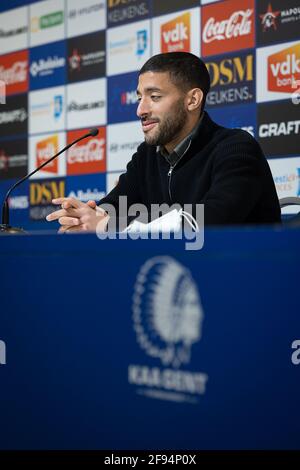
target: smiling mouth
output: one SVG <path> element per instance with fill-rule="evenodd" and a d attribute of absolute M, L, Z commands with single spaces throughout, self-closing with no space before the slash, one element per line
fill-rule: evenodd
<path fill-rule="evenodd" d="M 147 120 L 143 121 L 142 122 L 142 128 L 144 132 L 147 132 L 151 130 L 158 122 L 159 121 L 149 120 L 145 121 Z"/>

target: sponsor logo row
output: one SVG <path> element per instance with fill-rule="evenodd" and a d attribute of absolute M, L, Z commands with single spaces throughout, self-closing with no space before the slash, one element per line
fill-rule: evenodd
<path fill-rule="evenodd" d="M 0 79 L 4 84 L 8 102 L 10 96 L 26 92 L 30 89 L 30 97 L 33 101 L 41 99 L 47 102 L 46 94 L 50 96 L 55 86 L 65 84 L 67 79 L 70 82 L 67 93 L 71 100 L 81 95 L 86 96 L 86 100 L 93 101 L 90 95 L 101 96 L 99 107 L 105 116 L 106 86 L 108 82 L 108 122 L 122 121 L 129 109 L 128 104 L 136 105 L 136 89 L 138 77 L 138 72 L 132 72 L 100 79 L 105 73 L 105 52 L 94 49 L 84 36 L 80 47 L 71 46 L 66 79 L 66 61 L 62 50 L 64 46 L 63 42 L 51 44 L 49 48 L 45 46 L 40 47 L 44 52 L 37 55 L 33 54 L 30 63 L 28 59 L 28 51 L 26 50 L 3 56 L 0 66 Z M 211 90 L 207 99 L 207 105 L 211 107 L 255 101 L 262 102 L 285 99 L 299 96 L 300 82 L 300 41 L 294 41 L 289 43 L 279 44 L 259 49 L 206 58 L 206 63 L 211 79 Z M 130 119 L 135 112 L 131 106 Z M 91 34 L 90 39 L 95 40 L 95 34 Z M 61 91 L 63 101 L 64 91 Z M 97 37 L 103 34 L 96 33 Z"/>
<path fill-rule="evenodd" d="M 99 132 L 97 136 L 86 139 L 74 145 L 67 151 L 35 174 L 33 178 L 38 179 L 71 175 L 101 174 L 107 171 L 121 171 L 125 169 L 128 162 L 140 143 L 143 141 L 143 137 L 140 123 L 139 121 L 98 128 Z M 88 129 L 78 129 L 73 131 L 42 134 L 30 137 L 29 140 L 23 138 L 0 142 L 0 179 L 5 180 L 13 178 L 20 178 L 35 169 L 66 146 L 88 132 Z"/>
<path fill-rule="evenodd" d="M 109 192 L 113 189 L 117 183 L 121 172 L 111 172 L 106 174 L 97 174 L 85 175 L 85 177 L 77 176 L 70 176 L 57 178 L 53 179 L 33 180 L 26 181 L 14 191 L 8 201 L 14 223 L 23 226 L 28 224 L 28 220 L 35 221 L 44 221 L 46 226 L 45 218 L 47 215 L 55 209 L 51 202 L 53 198 L 62 197 L 73 197 L 85 202 L 89 200 L 94 200 L 98 202 Z M 5 193 L 16 180 L 6 180 L 1 186 L 1 192 L 0 196 L 3 197 Z"/>
<path fill-rule="evenodd" d="M 29 47 L 33 48 L 41 45 L 98 31 L 104 32 L 107 25 L 107 46 L 108 58 L 114 64 L 113 58 L 118 55 L 120 59 L 123 54 L 130 49 L 138 56 L 143 55 L 146 59 L 150 41 L 150 21 L 152 25 L 152 53 L 188 50 L 200 54 L 200 37 L 201 39 L 201 55 L 206 56 L 220 54 L 255 46 L 255 34 L 257 38 L 257 45 L 262 46 L 276 42 L 287 42 L 297 37 L 300 23 L 300 6 L 298 0 L 286 0 L 283 5 L 281 0 L 261 0 L 255 7 L 255 0 L 245 0 L 242 4 L 237 0 L 223 0 L 207 6 L 202 2 L 201 8 L 198 0 L 182 1 L 160 1 L 152 0 L 154 19 L 150 20 L 151 7 L 150 2 L 145 0 L 87 0 L 83 7 L 81 0 L 66 0 L 66 10 L 61 0 L 48 0 L 12 10 L 0 14 L 0 20 L 2 27 L 0 37 L 0 55 Z"/>
<path fill-rule="evenodd" d="M 137 104 L 136 88 L 138 78 L 137 71 L 123 75 L 97 79 L 66 85 L 31 91 L 27 94 L 7 95 L 5 103 L 0 106 L 0 121 L 1 135 L 10 135 L 28 133 L 32 134 L 97 125 L 135 120 Z M 290 99 L 295 108 L 294 113 L 299 113 L 300 92 L 300 43 L 294 42 L 278 46 L 272 46 L 269 52 L 264 49 L 257 51 L 256 66 L 254 53 L 250 51 L 237 54 L 229 54 L 225 57 L 210 58 L 206 63 L 211 79 L 211 90 L 207 97 L 207 109 L 221 106 L 252 103 L 256 98 L 258 102 L 275 101 Z M 15 89 L 19 74 L 13 80 L 11 76 L 11 82 L 7 87 L 8 92 Z M 256 83 L 255 76 L 260 77 Z"/>
<path fill-rule="evenodd" d="M 125 123 L 118 123 L 100 127 L 98 136 L 84 140 L 71 147 L 66 153 L 37 173 L 36 178 L 58 177 L 67 175 L 96 174 L 108 171 L 122 171 L 139 145 L 144 139 L 139 120 Z M 257 138 L 268 158 L 289 155 L 299 155 L 299 132 L 300 128 L 299 107 L 294 105 L 289 100 L 280 103 L 227 107 L 214 109 L 210 113 L 213 119 L 221 125 L 234 128 L 242 128 Z M 87 132 L 86 128 L 66 132 L 61 131 L 30 136 L 29 140 L 20 137 L 0 141 L 0 178 L 4 180 L 21 177 L 28 172 L 32 171 L 65 146 Z"/>

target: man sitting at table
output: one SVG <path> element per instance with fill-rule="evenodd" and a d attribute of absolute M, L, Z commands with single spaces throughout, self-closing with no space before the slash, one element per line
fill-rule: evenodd
<path fill-rule="evenodd" d="M 122 174 L 116 187 L 96 205 L 94 201 L 84 203 L 74 198 L 60 198 L 52 200 L 54 204 L 62 207 L 46 217 L 48 221 L 58 220 L 61 226 L 59 231 L 64 232 L 106 230 L 110 216 L 109 211 L 98 209 L 109 205 L 114 208 L 118 217 L 127 216 L 119 213 L 119 196 L 126 196 L 128 207 L 138 203 L 143 204 L 150 212 L 152 204 L 179 204 L 182 208 L 186 203 L 194 207 L 198 204 L 204 204 L 204 225 L 280 223 L 281 217 L 278 199 L 272 176 L 266 159 L 257 141 L 248 132 L 238 129 L 228 129 L 215 124 L 204 109 L 206 97 L 210 87 L 210 79 L 206 66 L 200 58 L 188 52 L 175 52 L 155 55 L 146 62 L 140 71 L 137 90 L 138 102 L 137 114 L 140 118 L 145 140 L 139 147 L 128 164 L 126 172 Z"/>

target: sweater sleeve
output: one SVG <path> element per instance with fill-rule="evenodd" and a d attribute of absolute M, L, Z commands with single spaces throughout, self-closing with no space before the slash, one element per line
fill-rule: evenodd
<path fill-rule="evenodd" d="M 233 138 L 218 145 L 215 150 L 216 154 L 213 167 L 211 187 L 201 202 L 204 204 L 204 210 L 205 224 L 229 224 L 242 223 L 248 216 L 254 208 L 262 194 L 262 180 L 261 176 L 262 168 L 262 158 L 265 158 L 258 144 L 251 136 L 241 131 L 239 136 L 239 140 Z"/>
<path fill-rule="evenodd" d="M 138 163 L 140 156 L 138 152 L 139 148 L 127 165 L 126 172 L 120 175 L 118 183 L 107 195 L 98 202 L 98 206 L 100 206 L 110 215 L 111 219 L 110 223 L 111 227 L 118 229 L 125 228 L 130 223 L 133 217 L 127 217 L 128 208 L 134 204 L 140 203 L 141 199 L 139 186 L 138 167 Z"/>

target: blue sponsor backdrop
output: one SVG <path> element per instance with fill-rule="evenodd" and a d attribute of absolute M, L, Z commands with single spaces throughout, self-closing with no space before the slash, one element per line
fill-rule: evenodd
<path fill-rule="evenodd" d="M 43 100 L 47 101 L 47 90 L 55 86 L 64 86 L 67 104 L 70 83 L 74 81 L 82 84 L 82 94 L 77 101 L 78 128 L 86 127 L 86 122 L 80 122 L 80 116 L 94 106 L 94 96 L 85 96 L 90 87 L 88 79 L 103 78 L 107 86 L 107 95 L 102 97 L 107 109 L 106 115 L 100 124 L 108 127 L 106 135 L 110 135 L 109 128 L 111 124 L 136 121 L 136 91 L 138 71 L 121 74 L 128 60 L 127 70 L 136 70 L 144 63 L 146 44 L 153 53 L 153 24 L 167 14 L 174 13 L 174 19 L 189 8 L 200 9 L 200 16 L 204 17 L 204 9 L 210 9 L 211 19 L 215 7 L 222 5 L 224 14 L 222 21 L 228 20 L 233 12 L 245 6 L 233 6 L 232 0 L 205 3 L 198 0 L 133 0 L 129 1 L 109 0 L 88 0 L 78 7 L 80 11 L 78 29 L 68 29 L 72 19 L 68 12 L 68 7 L 74 12 L 77 7 L 72 1 L 57 2 L 61 11 L 58 16 L 50 3 L 34 0 L 3 0 L 0 4 L 0 12 L 5 12 L 21 6 L 28 6 L 25 16 L 18 24 L 18 14 L 14 19 L 16 24 L 6 24 L 1 14 L 0 22 L 2 30 L 0 45 L 7 41 L 5 33 L 12 44 L 16 38 L 17 49 L 2 50 L 1 54 L 6 55 L 28 48 L 29 53 L 27 93 L 14 91 L 7 99 L 6 108 L 0 107 L 0 140 L 9 138 L 17 139 L 20 135 L 27 136 L 31 117 L 28 108 L 28 93 L 39 89 L 45 93 Z M 257 0 L 253 5 L 251 24 L 257 41 L 245 49 L 203 57 L 211 73 L 212 85 L 207 101 L 207 110 L 218 123 L 230 127 L 243 127 L 258 138 L 268 158 L 299 156 L 298 135 L 295 124 L 292 132 L 268 137 L 276 123 L 278 131 L 291 120 L 290 126 L 300 120 L 300 105 L 292 104 L 292 100 L 256 103 L 256 89 L 263 77 L 257 77 L 258 69 L 263 71 L 263 67 L 256 67 L 257 50 L 266 45 L 282 43 L 283 50 L 288 41 L 299 40 L 299 20 L 297 0 L 273 0 L 270 8 L 268 0 Z M 44 36 L 41 42 L 46 40 L 56 26 L 54 22 L 62 18 L 63 24 L 59 25 L 62 40 L 55 39 L 42 45 L 30 47 L 34 26 L 30 22 L 31 6 L 40 2 L 40 34 Z M 51 104 L 51 111 L 57 119 L 66 113 L 61 130 L 67 130 L 67 107 L 60 96 L 56 96 Z M 291 56 L 276 59 L 284 76 L 288 64 L 298 64 Z M 16 86 L 24 68 L 18 69 L 15 65 L 6 71 L 10 80 L 15 80 Z M 108 62 L 113 60 L 120 53 L 120 67 L 113 67 L 113 76 L 107 76 Z M 89 175 L 78 173 L 78 187 L 89 189 Z M 27 39 L 20 45 L 17 39 L 17 27 L 27 28 Z M 110 31 L 115 30 L 122 25 L 122 33 L 106 44 Z M 185 29 L 191 36 L 200 34 L 203 46 L 201 24 L 196 32 L 191 21 L 190 28 Z M 31 229 L 42 227 L 43 222 L 28 219 L 26 226 Z M 0 178 L 0 200 L 4 197 L 8 182 Z M 104 175 L 98 175 L 98 183 L 95 187 L 105 191 Z M 174 23 L 172 33 L 174 37 L 182 31 L 179 23 Z M 48 110 L 42 108 L 43 103 L 39 102 L 35 110 L 42 113 Z M 273 23 L 268 24 L 267 17 L 271 10 L 274 14 Z M 262 124 L 266 126 L 264 136 L 258 135 Z M 106 161 L 116 155 L 107 151 Z M 89 24 L 99 14 L 99 23 Z M 149 20 L 149 34 L 145 26 L 145 20 Z M 223 40 L 215 37 L 214 42 L 222 44 Z M 167 18 L 162 21 L 162 27 L 172 18 Z M 126 34 L 125 24 L 129 27 L 130 33 Z M 162 37 L 157 41 L 162 48 Z M 133 152 L 128 150 L 128 161 Z M 292 164 L 287 157 L 287 168 Z M 44 227 L 48 229 L 50 225 L 44 222 Z M 88 10 L 94 14 L 88 17 Z M 105 147 L 110 149 L 110 141 Z M 107 163 L 106 168 L 112 167 Z M 276 174 L 276 178 L 283 176 Z"/>
<path fill-rule="evenodd" d="M 30 49 L 30 62 L 29 67 L 30 85 L 30 89 L 34 90 L 44 88 L 65 84 L 66 78 L 66 41 L 59 41 L 57 42 L 51 43 L 44 45 L 35 47 Z"/>
<path fill-rule="evenodd" d="M 209 113 L 213 120 L 214 120 L 219 124 L 225 127 L 236 128 L 242 128 L 247 131 L 251 134 L 256 137 L 257 133 L 257 125 L 256 108 L 256 104 L 247 104 L 249 105 L 244 105 L 225 107 L 220 107 L 209 110 Z"/>
<path fill-rule="evenodd" d="M 106 192 L 106 175 L 102 173 L 103 174 L 95 174 L 85 175 L 85 177 L 79 176 L 67 176 L 66 179 L 66 189 L 65 187 L 66 196 L 71 197 L 75 197 L 85 202 L 86 202 L 90 199 L 98 201 L 103 198 Z"/>
<path fill-rule="evenodd" d="M 111 123 L 116 123 L 136 120 L 137 118 L 136 112 L 137 108 L 137 97 L 136 93 L 138 76 L 138 72 L 134 72 L 126 74 L 108 77 L 108 121 Z"/>

